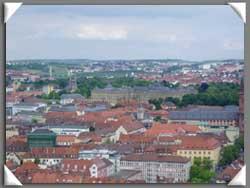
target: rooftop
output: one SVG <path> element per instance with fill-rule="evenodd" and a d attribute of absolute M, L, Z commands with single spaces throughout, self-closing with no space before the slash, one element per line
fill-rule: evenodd
<path fill-rule="evenodd" d="M 196 136 L 179 136 L 178 139 L 180 139 L 182 141 L 179 148 L 181 149 L 188 150 L 212 150 L 217 148 L 221 146 L 221 144 L 216 138 L 209 136 L 202 135 L 198 135 Z"/>
<path fill-rule="evenodd" d="M 61 97 L 61 99 L 84 99 L 84 97 L 82 95 L 78 94 L 62 94 Z"/>
<path fill-rule="evenodd" d="M 147 154 L 143 153 L 145 154 L 131 154 L 121 158 L 121 160 L 126 161 L 152 161 L 159 162 L 176 163 L 188 163 L 190 160 L 188 158 L 184 157 L 171 155 L 165 156 L 163 156 L 155 154 Z"/>
<path fill-rule="evenodd" d="M 186 133 L 197 133 L 201 131 L 199 127 L 195 125 L 183 124 L 169 124 L 155 123 L 151 128 L 147 130 L 145 134 L 150 136 L 167 135 L 174 135 Z"/>
<path fill-rule="evenodd" d="M 199 106 L 197 107 L 189 107 L 182 110 L 174 111 L 169 112 L 169 119 L 174 120 L 217 120 L 215 119 L 222 120 L 233 120 L 237 119 L 239 110 L 238 106 L 227 106 L 223 107 L 215 106 Z"/>
<path fill-rule="evenodd" d="M 120 170 L 120 171 L 116 173 L 111 175 L 110 177 L 118 179 L 124 178 L 122 179 L 128 179 L 133 176 L 139 173 L 141 173 L 141 171 L 137 170 L 131 170 L 124 169 Z"/>
<path fill-rule="evenodd" d="M 54 135 L 56 134 L 52 131 L 48 129 L 43 128 L 39 128 L 30 133 L 31 134 L 49 134 Z"/>

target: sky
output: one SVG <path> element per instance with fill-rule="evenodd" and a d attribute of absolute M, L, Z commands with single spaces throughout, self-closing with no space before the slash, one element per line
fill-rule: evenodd
<path fill-rule="evenodd" d="M 6 27 L 6 56 L 7 60 L 23 59 L 95 59 L 97 60 L 106 59 L 181 59 L 198 61 L 216 59 L 244 59 L 244 23 L 229 5 L 117 5 L 22 5 L 8 21 Z"/>

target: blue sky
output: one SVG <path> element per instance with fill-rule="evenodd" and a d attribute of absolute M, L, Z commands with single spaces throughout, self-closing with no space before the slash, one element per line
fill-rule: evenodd
<path fill-rule="evenodd" d="M 6 29 L 6 48 L 7 60 L 16 59 L 61 59 L 65 58 L 70 59 L 78 58 L 89 59 L 142 59 L 153 58 L 157 59 L 172 58 L 191 60 L 225 59 L 230 58 L 244 58 L 244 26 L 243 22 L 233 10 L 227 5 L 188 5 L 184 6 L 176 5 L 100 5 L 37 5 L 23 5 L 8 21 Z"/>

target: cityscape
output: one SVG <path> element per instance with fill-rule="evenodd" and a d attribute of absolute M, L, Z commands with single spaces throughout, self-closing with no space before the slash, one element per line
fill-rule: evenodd
<path fill-rule="evenodd" d="M 182 58 L 147 58 L 147 52 L 142 57 L 128 58 L 122 55 L 117 59 L 115 53 L 133 53 L 133 48 L 125 52 L 117 47 L 117 51 L 111 51 L 115 58 L 52 58 L 44 52 L 45 58 L 25 58 L 30 53 L 25 53 L 20 58 L 16 58 L 17 54 L 10 46 L 6 63 L 6 77 L 5 81 L 6 89 L 6 144 L 5 163 L 8 168 L 22 184 L 38 184 L 42 183 L 63 184 L 138 184 L 151 183 L 184 184 L 197 183 L 202 184 L 229 183 L 244 165 L 244 59 L 226 55 L 234 58 L 221 58 L 214 56 L 207 60 L 193 60 Z M 118 42 L 113 40 L 127 40 L 127 36 L 121 31 L 115 34 L 112 29 L 118 31 L 116 27 L 107 30 L 103 29 L 103 33 L 94 31 L 94 26 L 86 30 L 82 27 L 82 41 L 103 42 L 119 46 Z M 143 19 L 144 13 L 138 11 L 141 7 L 134 11 Z M 97 48 L 95 53 L 101 54 L 105 48 Z M 7 27 L 7 31 L 13 29 L 14 25 Z M 38 50 L 44 50 L 40 44 Z M 120 8 L 121 14 L 127 15 Z M 192 55 L 198 56 L 196 50 Z M 126 22 L 125 17 L 120 19 Z M 86 12 L 89 16 L 93 13 Z M 32 44 L 27 44 L 31 49 Z M 47 41 L 46 37 L 41 39 Z M 26 40 L 37 40 L 34 38 Z"/>

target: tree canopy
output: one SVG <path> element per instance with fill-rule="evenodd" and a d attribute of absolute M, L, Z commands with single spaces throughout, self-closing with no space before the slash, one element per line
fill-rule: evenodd
<path fill-rule="evenodd" d="M 175 105 L 180 107 L 190 105 L 208 105 L 217 106 L 234 105 L 238 105 L 239 97 L 239 90 L 240 88 L 238 84 L 230 83 L 213 83 L 209 84 L 203 83 L 198 87 L 198 93 L 196 94 L 187 94 L 183 96 L 181 100 L 177 98 L 169 98 L 169 97 L 164 100 L 168 101 L 172 101 Z"/>
<path fill-rule="evenodd" d="M 193 183 L 210 183 L 212 179 L 215 175 L 215 173 L 213 169 L 213 164 L 211 160 L 207 158 L 204 158 L 203 160 L 200 158 L 194 158 L 194 162 L 192 166 L 191 165 L 190 176 L 190 182 Z"/>
<path fill-rule="evenodd" d="M 240 153 L 244 151 L 244 138 L 245 137 L 241 136 L 237 139 L 236 139 L 233 145 L 230 145 L 223 148 L 221 158 L 219 164 L 222 166 L 228 165 L 230 164 L 239 157 Z"/>

